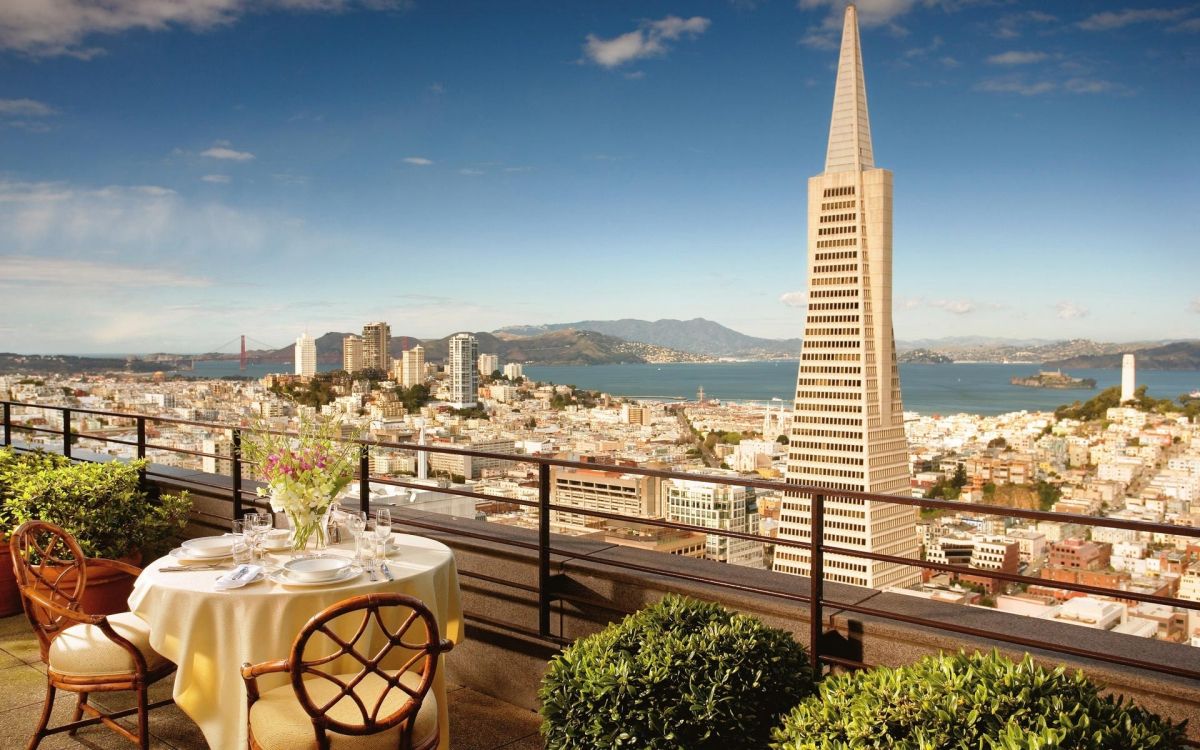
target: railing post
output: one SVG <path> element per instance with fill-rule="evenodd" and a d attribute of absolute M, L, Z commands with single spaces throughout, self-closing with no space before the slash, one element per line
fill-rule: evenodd
<path fill-rule="evenodd" d="M 539 463 L 539 495 L 538 544 L 539 558 L 538 581 L 539 609 L 539 634 L 543 637 L 551 636 L 550 557 L 550 508 L 550 466 L 545 463 Z"/>
<path fill-rule="evenodd" d="M 820 675 L 822 667 L 819 643 L 823 632 L 823 591 L 824 577 L 823 544 L 824 508 L 825 496 L 821 494 L 814 494 L 810 504 L 811 529 L 810 540 L 810 658 L 812 668 L 815 674 Z"/>
<path fill-rule="evenodd" d="M 241 451 L 242 437 L 241 430 L 236 427 L 232 429 L 231 467 L 232 482 L 233 520 L 241 519 L 243 514 L 242 489 L 242 458 Z"/>
<path fill-rule="evenodd" d="M 12 446 L 11 423 L 11 406 L 7 401 L 3 405 L 3 444 L 6 446 Z"/>
<path fill-rule="evenodd" d="M 71 458 L 71 410 L 68 408 L 62 408 L 62 415 L 63 448 L 62 451 L 64 457 Z"/>
<path fill-rule="evenodd" d="M 360 445 L 359 466 L 359 510 L 369 516 L 370 510 L 370 494 L 369 475 L 370 471 L 369 458 L 369 448 L 365 445 Z"/>
<path fill-rule="evenodd" d="M 146 422 L 144 416 L 138 416 L 136 420 L 137 434 L 136 457 L 140 460 L 144 460 L 146 456 Z M 139 482 L 144 490 L 147 484 L 147 472 L 144 466 L 139 473 Z"/>

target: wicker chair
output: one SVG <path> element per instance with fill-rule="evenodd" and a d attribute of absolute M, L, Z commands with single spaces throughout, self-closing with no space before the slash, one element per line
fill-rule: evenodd
<path fill-rule="evenodd" d="M 312 618 L 297 636 L 288 659 L 242 666 L 249 704 L 249 747 L 253 750 L 321 750 L 350 747 L 371 750 L 430 750 L 439 744 L 437 697 L 429 693 L 441 654 L 452 649 L 452 641 L 437 638 L 439 631 L 433 614 L 420 600 L 398 593 L 381 593 L 353 597 L 332 605 Z M 289 673 L 291 683 L 260 694 L 256 678 L 270 673 Z M 333 651 L 306 659 L 306 648 L 316 634 L 324 635 L 337 647 Z M 344 617 L 352 624 L 355 615 L 361 616 L 353 636 L 347 640 L 338 635 L 332 622 Z M 411 655 L 396 669 L 384 669 L 390 652 L 398 647 Z M 360 642 L 374 623 L 384 639 L 383 646 Z M 397 628 L 389 628 L 382 612 L 395 609 L 403 620 Z M 334 673 L 346 656 L 362 667 L 354 672 Z M 405 640 L 412 630 L 414 641 Z M 360 649 L 371 648 L 372 653 L 362 653 Z"/>
<path fill-rule="evenodd" d="M 151 649 L 147 624 L 129 611 L 112 615 L 92 615 L 81 611 L 80 602 L 86 587 L 88 565 L 113 568 L 137 576 L 139 568 L 117 561 L 100 558 L 86 559 L 73 536 L 56 525 L 41 521 L 28 521 L 14 532 L 10 541 L 16 579 L 25 612 L 34 630 L 47 670 L 47 693 L 39 724 L 27 748 L 36 749 L 44 737 L 66 731 L 72 734 L 80 727 L 102 723 L 145 750 L 149 747 L 148 710 L 173 702 L 169 700 L 148 704 L 147 687 L 175 670 L 175 665 Z M 107 715 L 87 701 L 92 692 L 134 691 L 137 706 Z M 53 728 L 47 728 L 58 689 L 78 694 L 72 722 Z M 116 719 L 137 713 L 137 733 L 117 723 Z"/>

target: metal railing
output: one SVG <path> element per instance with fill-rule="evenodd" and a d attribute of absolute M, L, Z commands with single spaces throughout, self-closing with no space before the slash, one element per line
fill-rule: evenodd
<path fill-rule="evenodd" d="M 832 554 L 996 580 L 1200 611 L 1200 602 L 1131 591 L 889 555 L 832 544 L 825 542 L 824 519 L 827 502 L 848 500 L 895 504 L 1003 517 L 1012 517 L 1200 538 L 1200 528 L 999 506 L 838 490 L 768 480 L 693 473 L 407 443 L 355 440 L 360 445 L 358 504 L 362 511 L 369 512 L 371 484 L 428 490 L 427 484 L 369 475 L 369 449 L 375 447 L 527 463 L 537 467 L 537 502 L 448 487 L 439 488 L 439 492 L 537 509 L 537 544 L 419 519 L 398 519 L 401 524 L 536 551 L 539 566 L 536 588 L 472 571 L 463 575 L 537 594 L 538 621 L 536 630 L 475 615 L 478 620 L 560 646 L 566 641 L 552 633 L 553 606 L 556 600 L 617 609 L 564 591 L 551 566 L 552 555 L 573 556 L 571 551 L 555 547 L 556 535 L 551 535 L 551 513 L 557 511 L 620 522 L 763 543 L 767 545 L 809 550 L 811 576 L 807 579 L 778 573 L 779 587 L 764 587 L 686 571 L 670 565 L 645 565 L 627 560 L 588 558 L 603 565 L 806 604 L 809 610 L 810 659 L 815 670 L 831 664 L 858 668 L 869 665 L 822 650 L 826 634 L 823 612 L 838 610 L 969 636 L 1186 678 L 1200 680 L 1199 670 L 1015 634 L 909 615 L 825 596 L 825 555 Z M 769 537 L 655 518 L 641 518 L 552 502 L 551 472 L 553 468 L 611 471 L 663 479 L 681 479 L 809 496 L 812 533 L 809 542 Z M 187 483 L 209 489 L 218 497 L 227 492 L 233 518 L 239 518 L 247 506 L 264 507 L 254 491 L 246 488 L 242 477 L 246 464 L 241 455 L 242 439 L 252 428 L 167 417 L 9 401 L 2 401 L 4 446 L 28 449 L 14 444 L 13 432 L 62 435 L 61 452 L 69 458 L 74 440 L 93 440 L 135 446 L 138 459 L 151 449 L 230 461 L 232 486 L 188 478 Z M 147 443 L 147 423 L 175 425 L 230 433 L 232 449 L 229 455 Z M 134 421 L 137 439 L 132 441 L 72 431 L 74 413 Z M 15 407 L 60 412 L 63 429 L 55 430 L 13 422 Z M 796 580 L 809 580 L 809 594 L 793 590 Z M 210 514 L 205 521 L 212 527 L 228 519 Z M 171 478 L 151 468 L 145 471 L 149 477 Z"/>

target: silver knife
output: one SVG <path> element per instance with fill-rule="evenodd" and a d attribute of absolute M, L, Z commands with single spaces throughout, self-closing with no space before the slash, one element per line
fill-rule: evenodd
<path fill-rule="evenodd" d="M 388 581 L 394 581 L 394 578 L 389 568 L 385 562 L 381 562 L 380 567 L 383 573 Z"/>

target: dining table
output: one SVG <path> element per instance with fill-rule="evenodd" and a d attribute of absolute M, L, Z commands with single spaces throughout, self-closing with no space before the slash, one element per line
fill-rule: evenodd
<path fill-rule="evenodd" d="M 172 694 L 176 704 L 198 725 L 211 749 L 247 748 L 248 699 L 240 670 L 242 664 L 289 658 L 293 641 L 310 618 L 331 605 L 348 598 L 369 593 L 398 592 L 420 599 L 435 615 L 442 637 L 459 644 L 465 634 L 455 559 L 451 549 L 437 541 L 409 534 L 394 534 L 386 562 L 389 575 L 363 573 L 341 583 L 317 585 L 287 585 L 267 575 L 238 588 L 218 590 L 215 580 L 234 566 L 230 562 L 224 571 L 173 556 L 162 557 L 144 568 L 129 599 L 130 610 L 149 623 L 151 647 L 178 666 Z M 431 690 L 436 699 L 441 749 L 449 748 L 450 738 L 444 663 L 439 662 Z M 287 674 L 271 674 L 259 678 L 260 689 L 264 691 L 289 683 Z M 262 563 L 270 571 L 294 556 L 289 552 L 264 554 Z M 354 557 L 353 544 L 338 544 L 325 549 L 322 554 Z"/>

